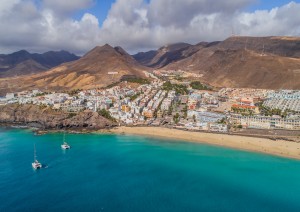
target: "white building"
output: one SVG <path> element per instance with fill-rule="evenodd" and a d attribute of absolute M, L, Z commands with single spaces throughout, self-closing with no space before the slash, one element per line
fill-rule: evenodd
<path fill-rule="evenodd" d="M 291 119 L 285 119 L 277 117 L 257 116 L 248 116 L 236 115 L 232 115 L 230 118 L 231 123 L 235 125 L 240 125 L 245 128 L 267 129 L 279 129 L 296 130 L 300 130 L 300 120 L 299 118 Z"/>
<path fill-rule="evenodd" d="M 161 106 L 161 110 L 164 111 L 170 110 L 169 109 L 171 106 L 172 102 L 171 98 L 165 98 L 162 102 Z"/>
<path fill-rule="evenodd" d="M 7 93 L 6 96 L 6 100 L 11 100 L 11 99 L 15 98 L 15 94 L 13 93 Z"/>

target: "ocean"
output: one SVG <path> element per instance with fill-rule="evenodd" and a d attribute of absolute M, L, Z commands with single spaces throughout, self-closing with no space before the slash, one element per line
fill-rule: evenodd
<path fill-rule="evenodd" d="M 99 211 L 118 212 L 122 211 L 139 212 L 150 212 L 170 211 L 174 212 L 213 211 L 300 211 L 300 161 L 273 156 L 195 143 L 167 140 L 137 136 L 119 135 L 77 134 L 66 134 L 66 140 L 73 147 L 69 150 L 60 149 L 64 134 L 56 133 L 36 136 L 31 130 L 0 128 L 0 211 L 8 212 L 13 211 Z M 36 147 L 38 160 L 43 164 L 44 168 L 37 170 L 32 169 L 34 143 Z"/>

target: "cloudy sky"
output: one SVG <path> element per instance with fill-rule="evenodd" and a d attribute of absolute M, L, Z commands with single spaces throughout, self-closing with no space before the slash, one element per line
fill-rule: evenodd
<path fill-rule="evenodd" d="M 236 35 L 265 36 L 276 35 L 295 36 L 300 36 L 300 0 L 295 1 L 283 0 L 0 0 L 0 53 L 10 53 L 21 49 L 25 49 L 31 52 L 43 52 L 51 50 L 67 50 L 80 55 L 96 46 L 108 43 L 114 46 L 120 46 L 132 53 L 143 50 L 154 49 L 167 44 L 179 42 L 197 43 L 201 41 L 212 41 L 225 39 L 231 35 L 233 30 Z"/>

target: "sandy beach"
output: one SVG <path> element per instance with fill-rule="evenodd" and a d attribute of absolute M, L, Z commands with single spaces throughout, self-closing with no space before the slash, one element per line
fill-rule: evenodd
<path fill-rule="evenodd" d="M 260 152 L 262 153 L 275 155 L 283 157 L 298 159 L 300 160 L 300 143 L 293 142 L 281 140 L 276 141 L 264 138 L 247 137 L 241 136 L 222 134 L 217 134 L 197 132 L 184 131 L 180 130 L 163 128 L 155 127 L 120 127 L 109 130 L 109 132 L 118 134 L 147 136 L 156 137 L 185 141 L 202 143 L 221 146 L 238 149 L 249 151 Z"/>

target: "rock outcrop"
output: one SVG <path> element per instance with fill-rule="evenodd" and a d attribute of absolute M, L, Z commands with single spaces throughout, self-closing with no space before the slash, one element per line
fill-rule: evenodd
<path fill-rule="evenodd" d="M 70 129 L 85 129 L 94 130 L 106 128 L 116 125 L 111 121 L 101 116 L 96 112 L 86 111 L 75 114 L 71 113 L 71 114 L 61 111 L 52 110 L 51 108 L 41 106 L 33 105 L 21 105 L 13 104 L 11 105 L 0 106 L 0 123 L 5 124 L 11 124 L 9 125 L 17 124 L 46 129 L 61 129 L 65 128 Z"/>

